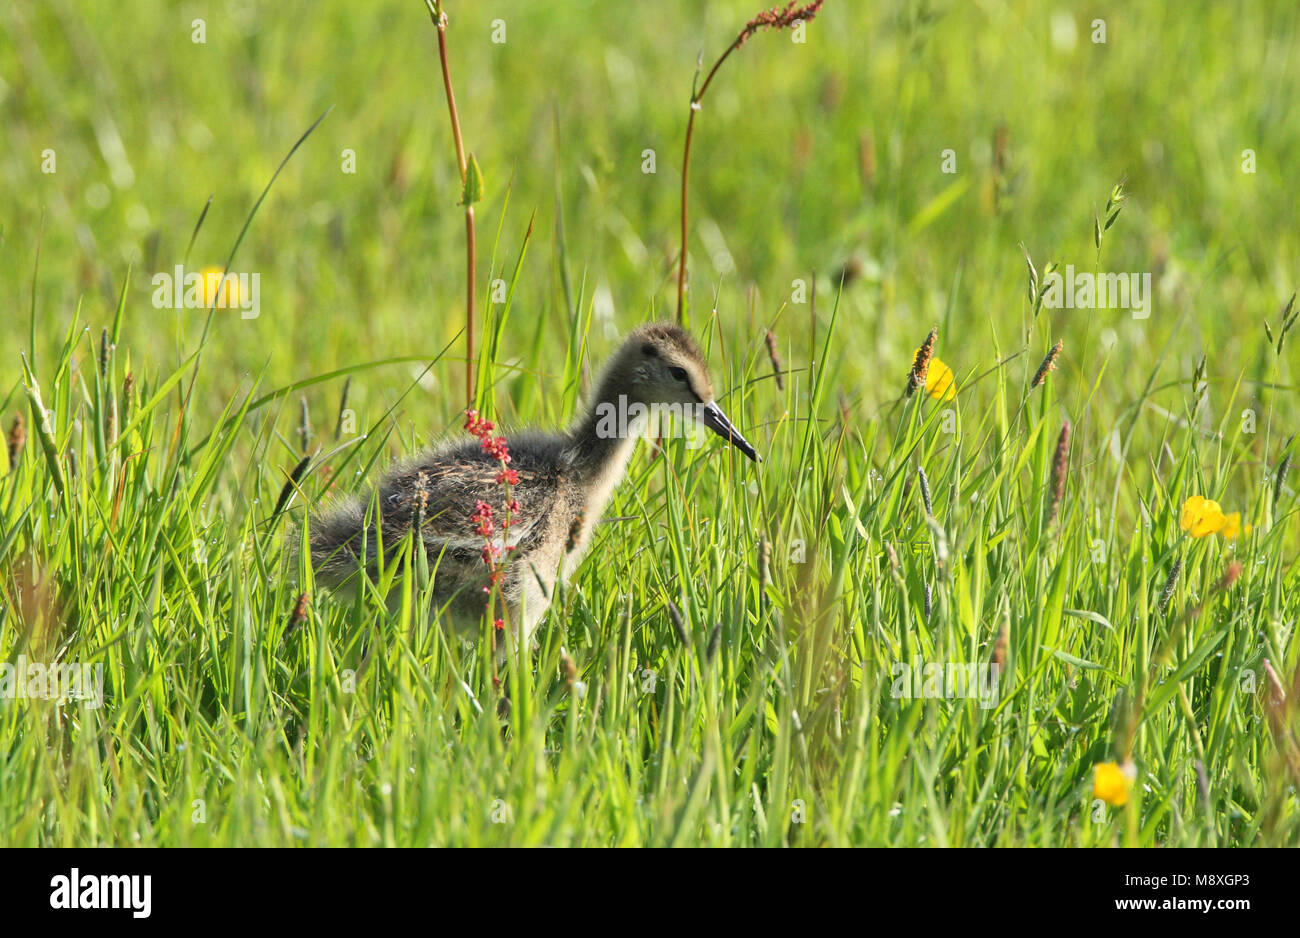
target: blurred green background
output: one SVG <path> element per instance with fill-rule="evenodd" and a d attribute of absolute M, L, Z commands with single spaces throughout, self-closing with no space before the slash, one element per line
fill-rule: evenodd
<path fill-rule="evenodd" d="M 1210 376 L 1233 384 L 1266 342 L 1259 320 L 1275 314 L 1297 283 L 1294 160 L 1300 140 L 1300 69 L 1294 4 L 868 3 L 829 0 L 800 45 L 787 33 L 760 34 L 725 64 L 698 119 L 692 183 L 691 268 L 697 329 L 715 301 L 726 334 L 760 355 L 762 328 L 773 324 L 795 367 L 807 358 L 807 309 L 791 303 L 792 281 L 818 271 L 824 320 L 837 271 L 850 267 L 834 364 L 846 395 L 869 411 L 895 397 L 911 353 L 933 321 L 943 323 L 941 354 L 964 377 L 1024 347 L 1028 313 L 1021 241 L 1036 260 L 1094 269 L 1093 216 L 1122 176 L 1132 197 L 1106 241 L 1103 269 L 1153 272 L 1158 291 L 1151 319 L 1137 322 L 1121 311 L 1054 311 L 1050 334 L 1065 339 L 1062 394 L 1082 403 L 1112 345 L 1120 362 L 1095 406 L 1120 405 L 1147 377 L 1139 364 L 1174 336 L 1173 359 L 1186 365 L 1211 350 Z M 128 264 L 132 270 L 123 341 L 151 370 L 168 371 L 197 344 L 203 313 L 153 309 L 149 277 L 180 262 L 205 199 L 214 200 L 190 258 L 190 270 L 223 262 L 253 202 L 293 142 L 326 107 L 334 109 L 289 164 L 254 221 L 233 268 L 261 273 L 261 317 L 218 313 L 198 412 L 215 413 L 249 375 L 276 386 L 364 360 L 437 353 L 463 324 L 463 216 L 433 30 L 423 2 L 8 3 L 0 13 L 0 310 L 0 378 L 6 393 L 19 385 L 18 349 L 27 345 L 36 249 L 36 357 L 60 345 L 79 299 L 94 335 L 110 320 Z M 749 2 L 624 4 L 495 2 L 449 3 L 451 59 L 466 141 L 486 174 L 486 200 L 478 207 L 480 289 L 513 264 L 532 213 L 536 227 L 502 352 L 508 361 L 532 351 L 544 376 L 568 332 L 556 227 L 561 214 L 572 294 L 594 304 L 596 357 L 630 324 L 673 313 L 681 150 L 692 78 L 701 51 L 707 67 L 757 9 Z M 444 360 L 400 413 L 422 429 L 459 409 L 460 366 Z M 352 389 L 359 406 L 387 408 L 420 369 L 412 364 L 366 372 Z M 943 150 L 954 150 L 957 174 L 940 172 Z M 1257 172 L 1243 173 L 1243 150 L 1254 150 Z M 42 173 L 43 151 L 54 150 L 57 171 Z M 495 270 L 487 269 L 498 224 L 502 225 Z M 655 151 L 656 173 L 643 173 L 644 150 Z M 1094 42 L 1094 19 L 1104 20 L 1105 44 Z M 530 348 L 541 316 L 545 346 Z"/>

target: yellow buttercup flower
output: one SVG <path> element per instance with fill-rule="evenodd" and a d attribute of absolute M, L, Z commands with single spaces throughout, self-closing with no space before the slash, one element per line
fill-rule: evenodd
<path fill-rule="evenodd" d="M 1129 790 L 1137 772 L 1131 762 L 1127 762 L 1122 766 L 1114 762 L 1098 763 L 1095 767 L 1093 796 L 1114 807 L 1121 807 L 1127 803 Z"/>
<path fill-rule="evenodd" d="M 1241 534 L 1249 534 L 1253 527 L 1248 523 L 1242 525 L 1240 512 L 1234 512 L 1225 516 L 1225 523 L 1218 533 L 1225 538 L 1230 540 L 1234 540 Z"/>
<path fill-rule="evenodd" d="M 1219 503 L 1195 494 L 1185 501 L 1180 516 L 1180 528 L 1193 537 L 1199 538 L 1217 533 L 1229 540 L 1234 540 L 1243 533 L 1249 534 L 1252 529 L 1250 524 L 1242 524 L 1240 512 L 1224 513 Z"/>
<path fill-rule="evenodd" d="M 950 367 L 936 357 L 931 358 L 926 378 L 926 391 L 932 399 L 943 401 L 952 400 L 956 395 L 954 375 Z"/>
<path fill-rule="evenodd" d="M 1183 506 L 1180 518 L 1180 528 L 1195 538 L 1201 538 L 1220 531 L 1229 520 L 1222 511 L 1219 503 L 1199 495 L 1188 497 Z"/>

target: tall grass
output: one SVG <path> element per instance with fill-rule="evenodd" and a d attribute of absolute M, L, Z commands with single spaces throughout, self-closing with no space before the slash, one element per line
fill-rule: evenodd
<path fill-rule="evenodd" d="M 1053 495 L 1053 380 L 1030 395 L 1031 371 L 998 368 L 978 410 L 957 397 L 958 433 L 942 433 L 945 408 L 919 393 L 887 424 L 877 419 L 851 427 L 826 401 L 836 367 L 821 369 L 813 387 L 759 380 L 767 342 L 714 322 L 712 359 L 730 361 L 728 407 L 758 424 L 761 412 L 788 415 L 766 426 L 765 471 L 753 474 L 722 448 L 696 454 L 669 440 L 662 460 L 637 459 L 594 553 L 541 628 L 538 653 L 505 667 L 509 715 L 498 714 L 490 650 L 443 635 L 407 552 L 372 593 L 349 602 L 313 590 L 305 559 L 288 562 L 295 530 L 269 511 L 291 460 L 277 443 L 276 424 L 294 420 L 289 390 L 231 398 L 216 431 L 182 454 L 172 441 L 201 435 L 171 409 L 183 371 L 144 377 L 122 398 L 120 345 L 97 364 L 91 335 L 74 320 L 62 353 L 26 381 L 40 447 L 28 447 L 1 484 L 5 657 L 103 663 L 104 706 L 7 700 L 0 732 L 8 756 L 1 799 L 7 843 L 620 844 L 1285 844 L 1297 836 L 1293 783 L 1243 675 L 1264 676 L 1263 660 L 1295 662 L 1293 571 L 1281 555 L 1282 529 L 1262 523 L 1238 545 L 1186 540 L 1177 522 L 1181 494 L 1200 484 L 1200 441 L 1186 434 L 1171 462 L 1138 493 L 1150 523 L 1111 534 L 1083 509 L 1105 497 L 1105 472 L 1095 464 L 1072 471 L 1070 499 Z M 1000 631 L 1007 637 L 998 700 L 989 708 L 974 699 L 904 699 L 891 693 L 897 664 L 992 661 Z M 1090 795 L 1093 765 L 1124 749 L 1141 767 L 1135 799 L 1117 816 L 1099 815 Z M 379 425 L 333 467 L 300 483 L 312 500 L 373 470 L 387 435 Z M 1184 572 L 1160 600 L 1170 563 L 1185 551 Z M 1237 582 L 1221 582 L 1232 555 L 1240 557 Z M 930 511 L 912 482 L 923 468 Z M 122 429 L 106 435 L 116 405 Z"/>

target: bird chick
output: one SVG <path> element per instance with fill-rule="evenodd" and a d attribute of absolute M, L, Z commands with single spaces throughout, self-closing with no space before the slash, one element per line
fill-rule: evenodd
<path fill-rule="evenodd" d="M 522 431 L 509 437 L 510 467 L 518 477 L 511 491 L 516 504 L 508 529 L 495 531 L 496 546 L 507 558 L 497 586 L 507 609 L 506 620 L 526 645 L 550 603 L 557 582 L 568 580 L 589 547 L 593 530 L 625 472 L 638 438 L 667 425 L 658 419 L 668 413 L 681 418 L 684 427 L 702 426 L 725 439 L 753 461 L 760 456 L 719 408 L 701 351 L 686 331 L 672 324 L 649 324 L 632 331 L 606 365 L 584 410 L 565 432 Z M 477 503 L 500 500 L 499 462 L 474 440 L 450 442 L 394 466 L 381 480 L 375 490 L 338 501 L 310 520 L 309 547 L 317 581 L 337 589 L 356 582 L 363 567 L 375 578 L 381 544 L 386 563 L 393 559 L 414 525 L 433 579 L 433 608 L 460 630 L 474 630 L 483 620 L 490 569 L 484 561 L 484 538 L 468 520 Z"/>

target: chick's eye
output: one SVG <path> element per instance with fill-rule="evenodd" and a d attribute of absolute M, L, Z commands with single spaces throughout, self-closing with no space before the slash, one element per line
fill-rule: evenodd
<path fill-rule="evenodd" d="M 685 369 L 680 367 L 672 367 L 668 370 L 673 378 L 679 381 L 686 381 L 687 377 L 687 373 Z"/>

